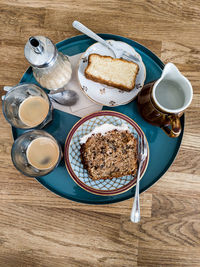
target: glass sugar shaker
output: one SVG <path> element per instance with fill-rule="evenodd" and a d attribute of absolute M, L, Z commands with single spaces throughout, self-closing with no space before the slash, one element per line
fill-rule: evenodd
<path fill-rule="evenodd" d="M 54 93 L 65 90 L 65 87 L 69 81 L 71 77 L 72 73 L 72 68 L 69 60 L 67 56 L 58 51 L 56 47 L 49 38 L 42 36 L 34 36 L 29 38 L 29 39 L 25 46 L 24 53 L 26 58 L 31 65 L 33 70 L 33 74 L 35 78 L 41 86 L 52 91 L 50 93 Z"/>

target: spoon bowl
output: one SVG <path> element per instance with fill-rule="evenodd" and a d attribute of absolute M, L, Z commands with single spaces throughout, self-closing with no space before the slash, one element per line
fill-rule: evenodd
<path fill-rule="evenodd" d="M 71 106 L 75 104 L 78 100 L 78 95 L 75 91 L 71 90 L 67 90 L 53 94 L 48 94 L 49 97 L 51 101 L 55 102 L 59 104 L 67 106 Z"/>

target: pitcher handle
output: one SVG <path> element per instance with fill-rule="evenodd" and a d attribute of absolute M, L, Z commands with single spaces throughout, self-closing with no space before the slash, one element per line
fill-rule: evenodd
<path fill-rule="evenodd" d="M 179 136 L 181 132 L 182 129 L 180 119 L 179 117 L 174 115 L 169 117 L 170 121 L 171 128 L 167 125 L 162 126 L 160 127 L 169 137 L 173 137 L 174 138 Z"/>

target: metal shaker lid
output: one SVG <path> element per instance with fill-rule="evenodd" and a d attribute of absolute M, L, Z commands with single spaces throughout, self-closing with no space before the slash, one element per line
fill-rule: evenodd
<path fill-rule="evenodd" d="M 57 56 L 57 50 L 55 46 L 52 42 L 51 40 L 46 37 L 42 36 L 32 36 L 34 37 L 30 37 L 24 48 L 24 53 L 26 58 L 32 66 L 40 68 L 49 66 L 50 65 L 54 62 Z"/>

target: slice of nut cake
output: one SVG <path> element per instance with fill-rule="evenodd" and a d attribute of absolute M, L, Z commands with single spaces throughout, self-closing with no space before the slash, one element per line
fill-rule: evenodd
<path fill-rule="evenodd" d="M 94 180 L 104 179 L 117 177 L 121 177 L 126 175 L 135 174 L 137 170 L 137 141 L 133 135 L 130 131 L 127 125 L 115 126 L 111 124 L 103 124 L 103 125 L 96 127 L 92 132 L 87 135 L 83 136 L 80 141 L 81 147 L 81 156 L 82 162 L 84 166 L 87 170 L 90 177 Z"/>

